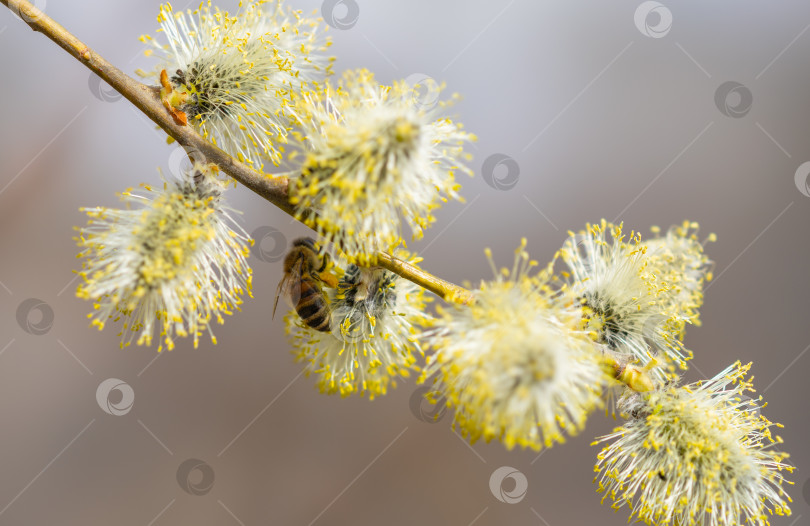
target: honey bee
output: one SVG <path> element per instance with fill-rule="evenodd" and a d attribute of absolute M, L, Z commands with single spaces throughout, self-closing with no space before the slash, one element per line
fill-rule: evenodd
<path fill-rule="evenodd" d="M 274 318 L 279 296 L 284 295 L 290 305 L 294 308 L 305 324 L 313 329 L 323 332 L 330 332 L 331 314 L 328 301 L 324 296 L 322 285 L 326 285 L 332 288 L 336 288 L 339 280 L 330 271 L 332 264 L 330 255 L 323 251 L 312 238 L 305 237 L 294 240 L 292 247 L 285 257 L 283 264 L 284 275 L 278 286 L 273 313 Z"/>

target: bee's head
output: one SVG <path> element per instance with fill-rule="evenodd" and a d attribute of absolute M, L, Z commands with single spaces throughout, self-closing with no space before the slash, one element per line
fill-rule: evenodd
<path fill-rule="evenodd" d="M 314 239 L 310 237 L 297 238 L 297 239 L 293 241 L 293 247 L 301 247 L 308 248 L 316 253 L 320 251 L 320 248 Z"/>
<path fill-rule="evenodd" d="M 319 273 L 327 271 L 331 268 L 332 264 L 331 258 L 328 252 L 322 250 L 322 247 L 313 239 L 309 237 L 304 237 L 294 240 L 285 260 L 285 271 L 288 271 L 303 259 L 303 267 L 308 272 L 314 271 Z"/>

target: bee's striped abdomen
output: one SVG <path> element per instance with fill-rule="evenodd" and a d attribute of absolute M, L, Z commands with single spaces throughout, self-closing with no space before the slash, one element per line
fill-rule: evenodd
<path fill-rule="evenodd" d="M 316 330 L 323 332 L 329 332 L 330 328 L 330 319 L 328 306 L 319 288 L 306 279 L 302 279 L 300 283 L 300 297 L 296 305 L 296 311 L 306 325 Z"/>

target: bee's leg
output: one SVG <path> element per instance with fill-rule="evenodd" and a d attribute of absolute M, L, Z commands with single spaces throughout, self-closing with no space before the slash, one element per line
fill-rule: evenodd
<path fill-rule="evenodd" d="M 327 286 L 330 288 L 337 288 L 339 283 L 338 279 L 335 275 L 330 272 L 319 272 L 318 275 L 319 279 Z"/>
<path fill-rule="evenodd" d="M 332 258 L 328 252 L 324 252 L 320 255 L 322 256 L 320 269 L 319 267 L 316 272 L 324 272 L 331 268 L 332 264 Z"/>

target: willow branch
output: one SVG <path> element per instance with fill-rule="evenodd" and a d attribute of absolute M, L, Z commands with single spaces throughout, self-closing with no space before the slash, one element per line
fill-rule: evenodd
<path fill-rule="evenodd" d="M 184 147 L 191 157 L 197 153 L 210 163 L 214 164 L 231 177 L 291 216 L 296 217 L 295 210 L 288 198 L 288 177 L 275 176 L 258 171 L 239 161 L 202 137 L 190 126 L 178 124 L 164 106 L 160 98 L 159 88 L 145 85 L 128 76 L 94 51 L 43 12 L 26 0 L 0 0 L 7 7 L 22 18 L 34 31 L 41 32 L 100 77 Z M 383 252 L 375 254 L 376 264 L 411 281 L 449 301 L 468 304 L 472 299 L 470 291 L 441 279 L 409 263 Z"/>

